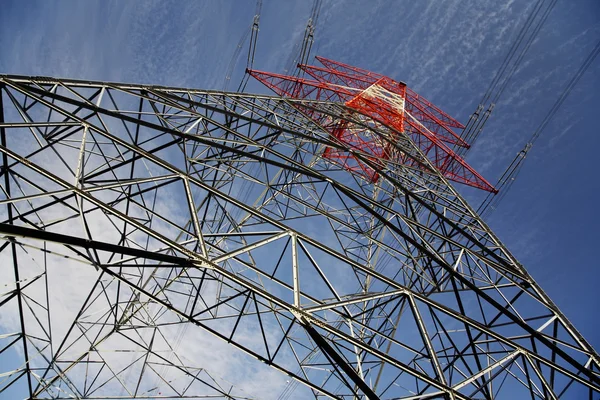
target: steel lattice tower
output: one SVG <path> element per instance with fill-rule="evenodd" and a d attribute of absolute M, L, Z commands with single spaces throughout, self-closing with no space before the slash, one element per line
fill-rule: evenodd
<path fill-rule="evenodd" d="M 274 96 L 23 76 L 0 76 L 0 150 L 2 157 L 0 208 L 0 255 L 2 296 L 0 300 L 0 396 L 38 398 L 250 398 L 254 395 L 235 385 L 245 374 L 267 383 L 274 375 L 288 381 L 271 397 L 290 398 L 447 399 L 598 398 L 600 390 L 600 358 L 451 184 L 450 180 L 493 192 L 494 188 L 452 150 L 466 145 L 459 135 L 463 126 L 402 83 L 386 77 L 321 58 L 322 67 L 300 66 L 308 78 L 290 77 L 256 71 L 248 72 L 276 92 Z M 231 364 L 226 372 L 215 370 L 221 359 Z"/>

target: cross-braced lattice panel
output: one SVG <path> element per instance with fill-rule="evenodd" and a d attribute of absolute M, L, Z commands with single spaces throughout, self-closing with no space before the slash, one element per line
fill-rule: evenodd
<path fill-rule="evenodd" d="M 0 259 L 3 267 L 2 340 L 0 391 L 38 398 L 173 397 L 210 398 L 294 397 L 367 398 L 545 398 L 596 396 L 599 388 L 598 356 L 406 134 L 374 122 L 338 103 L 159 87 L 6 77 L 2 79 L 2 178 Z M 396 162 L 344 147 L 344 143 L 329 135 L 327 125 L 340 122 L 367 133 L 410 162 Z M 378 172 L 376 183 L 322 156 L 326 150 L 351 153 L 354 159 Z"/>

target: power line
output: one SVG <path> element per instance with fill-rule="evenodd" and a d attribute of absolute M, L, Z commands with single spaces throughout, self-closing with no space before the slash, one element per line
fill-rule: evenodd
<path fill-rule="evenodd" d="M 321 0 L 314 0 L 307 23 L 303 37 L 302 42 L 295 44 L 285 65 L 284 72 L 294 76 L 299 76 L 303 71 L 296 67 L 297 65 L 307 63 L 310 57 L 310 53 L 314 42 L 314 34 L 318 21 L 321 5 Z"/>
<path fill-rule="evenodd" d="M 490 98 L 495 88 L 500 81 L 506 69 L 510 63 L 520 45 L 536 17 L 543 6 L 544 0 L 538 0 L 532 9 L 524 24 L 519 32 L 501 65 L 489 86 L 480 103 L 485 104 Z"/>
<path fill-rule="evenodd" d="M 249 79 L 248 69 L 249 70 L 253 68 L 254 59 L 256 51 L 257 42 L 259 30 L 259 25 L 260 15 L 262 7 L 262 0 L 257 0 L 256 8 L 252 26 L 251 30 L 250 41 L 247 58 L 246 68 L 245 68 L 243 77 L 238 87 L 237 92 L 243 92 L 245 89 Z"/>
<path fill-rule="evenodd" d="M 227 67 L 223 87 L 224 92 L 228 89 L 235 67 L 239 60 L 240 55 L 246 41 L 250 38 L 250 43 L 248 51 L 247 62 L 246 69 L 251 68 L 253 63 L 256 49 L 256 43 L 258 36 L 260 15 L 262 7 L 262 0 L 257 0 L 255 10 L 255 14 L 253 18 L 253 21 L 244 32 L 238 43 Z M 247 73 L 245 72 L 237 91 L 243 86 L 245 89 L 245 82 L 247 82 Z"/>
<path fill-rule="evenodd" d="M 553 0 L 549 6 L 545 11 L 528 40 L 511 69 L 508 75 L 502 84 L 493 100 L 493 103 L 497 103 L 500 97 L 506 88 L 510 80 L 518 68 L 522 60 L 534 41 L 547 19 L 549 15 L 555 6 L 558 0 Z"/>
<path fill-rule="evenodd" d="M 467 125 L 463 131 L 461 138 L 472 146 L 473 146 L 480 135 L 495 106 L 508 85 L 547 19 L 556 4 L 557 0 L 551 0 L 548 6 L 544 9 L 544 0 L 538 0 L 531 11 L 499 68 L 484 95 L 475 113 L 472 114 Z M 455 150 L 459 156 L 464 157 L 470 148 L 460 147 Z M 481 111 L 486 103 L 491 100 L 488 108 L 481 119 Z"/>
<path fill-rule="evenodd" d="M 490 215 L 497 207 L 512 186 L 522 168 L 527 155 L 548 124 L 557 113 L 564 102 L 578 82 L 593 62 L 600 52 L 600 39 L 590 53 L 583 62 L 575 74 L 567 84 L 556 101 L 535 130 L 529 140 L 501 176 L 496 187 L 500 191 L 501 195 L 495 196 L 488 195 L 478 208 L 477 212 L 484 218 Z"/>

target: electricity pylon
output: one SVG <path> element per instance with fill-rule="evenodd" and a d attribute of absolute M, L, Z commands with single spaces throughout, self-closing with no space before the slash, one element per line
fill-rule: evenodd
<path fill-rule="evenodd" d="M 597 398 L 600 388 L 599 357 L 450 183 L 450 179 L 488 191 L 496 190 L 450 149 L 460 144 L 461 125 L 399 82 L 380 78 L 359 83 L 362 70 L 344 70 L 347 66 L 323 60 L 325 68 L 311 70 L 314 79 L 276 77 L 254 71 L 250 73 L 282 93 L 272 96 L 23 76 L 0 76 L 1 191 L 0 198 L 0 280 L 4 289 L 0 301 L 0 398 L 59 398 L 283 398 L 408 399 Z M 250 392 L 243 376 L 263 377 L 264 392 Z M 269 385 L 273 368 L 285 377 L 275 393 Z M 355 81 L 334 81 L 353 72 Z"/>

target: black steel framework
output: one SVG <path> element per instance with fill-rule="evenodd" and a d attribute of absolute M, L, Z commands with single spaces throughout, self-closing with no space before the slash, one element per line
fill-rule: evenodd
<path fill-rule="evenodd" d="M 336 103 L 188 89 L 17 76 L 0 76 L 1 193 L 0 198 L 0 281 L 3 292 L 0 301 L 0 395 L 18 393 L 27 398 L 252 398 L 238 383 L 248 360 L 256 360 L 258 375 L 273 368 L 288 376 L 277 393 L 265 397 L 404 399 L 598 398 L 600 390 L 600 358 L 460 195 L 433 166 L 409 138 Z M 346 119 L 350 128 L 377 138 L 422 167 L 412 168 L 388 159 L 376 161 L 334 140 L 322 126 Z M 376 170 L 381 178 L 374 184 L 321 156 L 327 146 L 347 152 Z M 188 358 L 196 350 L 211 346 L 215 337 L 233 351 L 216 354 L 229 369 L 218 372 L 208 358 Z"/>

